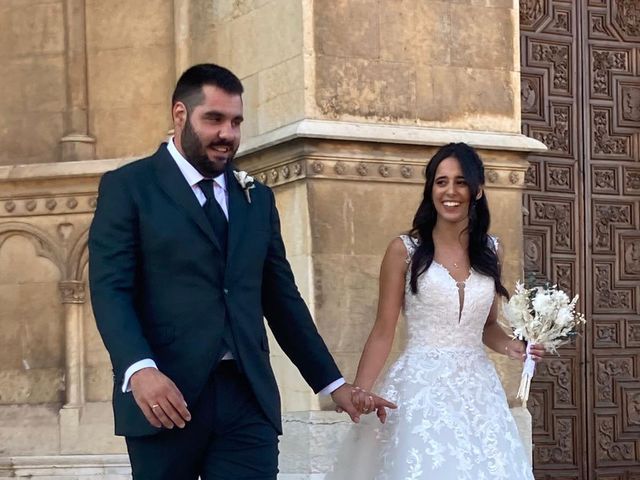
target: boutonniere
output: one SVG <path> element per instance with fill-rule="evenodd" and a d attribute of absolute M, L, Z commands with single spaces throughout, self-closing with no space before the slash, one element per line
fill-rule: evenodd
<path fill-rule="evenodd" d="M 251 203 L 251 199 L 250 192 L 251 189 L 255 188 L 254 181 L 253 177 L 249 176 L 246 171 L 233 171 L 234 176 L 240 185 L 244 192 L 248 203 Z"/>

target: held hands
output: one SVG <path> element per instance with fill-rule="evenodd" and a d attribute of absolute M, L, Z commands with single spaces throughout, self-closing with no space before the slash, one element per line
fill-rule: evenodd
<path fill-rule="evenodd" d="M 526 357 L 527 349 L 527 344 L 523 341 L 514 339 L 507 342 L 505 346 L 505 353 L 510 359 L 524 361 Z M 531 344 L 529 347 L 529 352 L 532 358 L 536 362 L 542 360 L 546 352 L 544 346 L 536 344 Z"/>
<path fill-rule="evenodd" d="M 181 393 L 174 383 L 165 375 L 155 368 L 144 368 L 133 374 L 130 380 L 131 389 L 135 400 L 149 422 L 153 427 L 171 429 L 175 426 L 183 429 L 187 422 L 192 419 L 186 403 Z"/>
<path fill-rule="evenodd" d="M 361 414 L 367 414 L 375 411 L 381 423 L 385 423 L 387 415 L 386 408 L 394 409 L 398 408 L 395 404 L 387 400 L 372 393 L 350 384 L 344 384 L 333 392 L 331 395 L 334 401 L 337 405 L 336 410 L 338 413 L 345 411 L 351 418 L 354 423 L 359 423 Z"/>

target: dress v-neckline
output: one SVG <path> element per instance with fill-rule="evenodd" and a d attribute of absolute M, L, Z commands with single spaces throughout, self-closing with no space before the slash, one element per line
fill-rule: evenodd
<path fill-rule="evenodd" d="M 447 276 L 455 285 L 458 292 L 458 325 L 460 325 L 465 309 L 466 305 L 466 285 L 472 277 L 474 271 L 473 268 L 470 268 L 469 273 L 465 280 L 461 282 L 459 282 L 452 276 L 450 271 L 440 263 L 432 259 L 432 264 L 434 264 L 442 270 Z"/>
<path fill-rule="evenodd" d="M 464 281 L 460 282 L 457 281 L 450 272 L 447 268 L 440 263 L 432 259 L 432 263 L 436 265 L 443 270 L 452 281 L 457 285 L 461 284 L 464 285 L 469 281 L 472 276 L 473 272 L 473 268 L 470 268 L 468 275 Z"/>

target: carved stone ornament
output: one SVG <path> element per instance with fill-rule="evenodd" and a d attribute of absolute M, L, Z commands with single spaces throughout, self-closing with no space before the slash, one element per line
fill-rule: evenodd
<path fill-rule="evenodd" d="M 302 174 L 302 166 L 300 163 L 296 163 L 293 167 L 293 171 L 296 176 L 298 176 Z"/>
<path fill-rule="evenodd" d="M 498 179 L 498 173 L 494 170 L 487 170 L 486 175 L 487 179 L 489 183 L 496 183 Z"/>
<path fill-rule="evenodd" d="M 66 203 L 67 207 L 70 209 L 74 209 L 77 207 L 78 203 L 76 199 L 74 198 L 69 198 Z"/>
<path fill-rule="evenodd" d="M 368 175 L 368 166 L 366 163 L 362 162 L 360 162 L 356 168 L 357 172 L 360 176 L 364 176 Z"/>
<path fill-rule="evenodd" d="M 338 161 L 334 166 L 334 170 L 338 175 L 342 175 L 345 174 L 346 170 L 346 166 L 344 162 L 340 161 Z"/>
<path fill-rule="evenodd" d="M 10 213 L 14 211 L 16 207 L 16 206 L 15 202 L 11 201 L 7 201 L 4 206 L 5 206 L 5 210 Z"/>
<path fill-rule="evenodd" d="M 32 212 L 37 206 L 37 201 L 33 199 L 32 199 L 25 202 L 25 207 L 27 211 Z"/>
<path fill-rule="evenodd" d="M 97 206 L 97 197 L 91 197 L 88 201 L 88 206 L 89 204 L 90 208 L 95 209 Z"/>
<path fill-rule="evenodd" d="M 45 203 L 45 207 L 49 210 L 52 211 L 56 208 L 57 204 L 57 202 L 56 200 L 51 198 L 52 199 L 47 199 Z"/>
<path fill-rule="evenodd" d="M 59 290 L 61 294 L 62 303 L 81 304 L 85 302 L 86 297 L 85 292 L 85 282 L 79 281 L 63 281 L 59 283 Z"/>
<path fill-rule="evenodd" d="M 390 170 L 388 166 L 384 165 L 380 165 L 378 169 L 379 174 L 383 177 L 385 177 L 385 178 L 390 176 Z"/>
<path fill-rule="evenodd" d="M 287 165 L 286 165 L 281 169 L 281 173 L 283 177 L 283 178 L 287 179 L 290 177 L 291 173 L 290 167 Z"/>
<path fill-rule="evenodd" d="M 270 178 L 272 182 L 277 182 L 279 175 L 278 171 L 276 169 L 272 169 L 270 172 Z"/>
<path fill-rule="evenodd" d="M 411 166 L 407 165 L 403 165 L 400 170 L 401 176 L 404 178 L 411 178 L 413 175 L 413 170 Z"/>
<path fill-rule="evenodd" d="M 314 161 L 311 166 L 313 172 L 317 174 L 318 174 L 322 173 L 324 169 L 324 165 L 322 162 L 318 161 Z"/>

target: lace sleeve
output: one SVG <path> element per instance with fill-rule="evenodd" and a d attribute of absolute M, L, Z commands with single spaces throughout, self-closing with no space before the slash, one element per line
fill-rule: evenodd
<path fill-rule="evenodd" d="M 398 237 L 402 240 L 407 251 L 407 256 L 405 260 L 407 264 L 409 264 L 417 246 L 417 241 L 413 238 L 407 235 L 401 235 Z"/>

